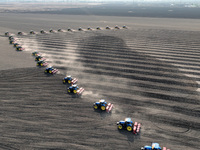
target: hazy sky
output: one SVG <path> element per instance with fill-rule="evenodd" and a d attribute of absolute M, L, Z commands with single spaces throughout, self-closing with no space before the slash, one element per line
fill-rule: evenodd
<path fill-rule="evenodd" d="M 167 2 L 171 3 L 176 2 L 184 3 L 182 2 L 187 3 L 187 2 L 190 3 L 200 3 L 200 0 L 85 0 L 87 2 L 93 1 L 94 3 L 94 1 L 99 2 L 103 2 L 101 1 L 106 2 L 118 1 L 129 2 Z M 60 2 L 77 2 L 81 1 L 83 2 L 84 0 L 0 0 L 0 2 L 12 2 L 10 1 L 14 2 L 12 1 L 19 2 L 26 2 L 31 1 L 40 2 L 38 1 L 42 2 L 40 1 L 45 2 L 51 2 L 49 1 L 53 2 L 51 1 Z"/>

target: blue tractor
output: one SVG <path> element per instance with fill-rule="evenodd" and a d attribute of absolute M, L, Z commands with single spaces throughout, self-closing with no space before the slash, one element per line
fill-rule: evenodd
<path fill-rule="evenodd" d="M 71 86 L 67 89 L 67 90 L 69 94 L 73 93 L 74 94 L 81 95 L 83 93 L 84 89 L 82 87 L 80 88 L 75 84 Z"/>
<path fill-rule="evenodd" d="M 58 69 L 54 68 L 51 66 L 47 68 L 46 68 L 44 72 L 46 74 L 52 74 L 52 75 L 57 73 L 58 71 Z"/>
<path fill-rule="evenodd" d="M 145 146 L 140 149 L 142 150 L 162 150 L 158 143 L 152 143 L 152 146 Z"/>
<path fill-rule="evenodd" d="M 39 66 L 43 67 L 48 65 L 47 61 L 46 63 L 45 60 L 39 60 L 41 61 L 37 61 L 37 66 Z"/>
<path fill-rule="evenodd" d="M 102 99 L 100 100 L 99 101 L 94 103 L 93 106 L 94 110 L 100 110 L 108 112 L 108 113 L 112 111 L 113 105 L 114 104 L 108 103 L 103 99 Z"/>
<path fill-rule="evenodd" d="M 40 55 L 40 53 L 36 51 L 32 53 L 33 54 L 31 55 L 36 57 Z"/>
<path fill-rule="evenodd" d="M 94 103 L 93 107 L 95 110 L 100 109 L 104 111 L 105 109 L 106 111 L 107 102 L 103 99 L 99 100 L 99 101 Z"/>
<path fill-rule="evenodd" d="M 63 84 L 69 83 L 67 84 L 73 84 L 77 83 L 78 79 L 70 77 L 72 76 L 70 74 L 68 77 L 67 75 L 64 79 L 63 77 Z"/>
<path fill-rule="evenodd" d="M 13 46 L 16 47 L 20 46 L 20 44 L 16 43 L 14 43 Z"/>
<path fill-rule="evenodd" d="M 40 55 L 39 55 L 35 57 L 35 61 L 44 61 L 46 59 L 44 58 Z"/>
<path fill-rule="evenodd" d="M 129 130 L 127 131 L 132 131 L 133 129 L 133 120 L 132 122 L 131 118 L 125 118 L 125 119 L 123 122 L 122 120 L 118 122 L 117 123 L 118 128 L 119 130 L 124 129 Z"/>
<path fill-rule="evenodd" d="M 138 134 L 140 132 L 141 124 L 137 122 L 133 123 L 134 122 L 130 119 L 132 118 L 126 118 L 124 119 L 126 120 L 117 122 L 118 129 L 120 130 L 125 129 L 130 132 L 133 132 L 133 134 Z"/>
<path fill-rule="evenodd" d="M 73 85 L 68 88 L 68 93 L 72 93 L 76 94 L 78 89 L 80 88 L 75 84 Z"/>
<path fill-rule="evenodd" d="M 30 34 L 34 35 L 32 34 L 36 34 L 35 31 L 31 30 L 30 33 Z"/>
<path fill-rule="evenodd" d="M 10 36 L 10 33 L 9 32 L 5 32 L 5 36 Z"/>

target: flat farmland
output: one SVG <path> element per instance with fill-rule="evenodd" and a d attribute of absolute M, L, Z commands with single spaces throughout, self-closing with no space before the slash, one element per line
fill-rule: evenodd
<path fill-rule="evenodd" d="M 162 146 L 175 150 L 184 149 L 195 150 L 199 148 L 200 117 L 199 95 L 200 71 L 200 45 L 199 40 L 200 36 L 198 26 L 200 20 L 186 19 L 138 18 L 120 17 L 86 16 L 35 14 L 12 14 L 0 13 L 1 49 L 1 67 L 0 80 L 1 95 L 0 104 L 0 149 L 7 149 L 129 149 L 136 150 L 145 145 L 149 145 L 153 142 L 158 142 Z M 81 98 L 76 98 L 67 94 L 66 85 L 62 85 L 62 78 L 66 75 L 71 75 L 79 79 L 78 85 L 86 89 Z M 46 76 L 43 68 L 37 68 L 31 53 L 36 50 L 41 52 L 49 64 L 59 69 L 59 73 L 53 76 Z M 136 136 L 126 131 L 119 132 L 115 122 L 130 117 L 135 121 L 140 122 L 142 126 L 140 135 Z M 95 112 L 92 104 L 100 99 L 105 99 L 115 105 L 112 114 Z M 17 52 L 4 36 L 5 31 L 11 31 L 25 48 L 24 52 Z M 66 30 L 70 28 L 75 30 L 72 32 L 63 32 L 49 33 L 50 28 L 56 30 L 60 28 Z M 27 33 L 22 36 L 17 35 L 18 30 Z M 40 29 L 46 30 L 48 34 L 39 34 Z M 30 30 L 36 31 L 37 35 L 29 35 Z M 124 24 L 128 26 L 128 30 L 121 28 Z M 106 25 L 111 26 L 111 30 L 105 30 Z M 90 26 L 94 29 L 91 31 L 85 30 Z M 122 29 L 113 29 L 116 24 Z M 78 27 L 83 27 L 83 31 L 77 31 Z M 98 25 L 103 30 L 95 30 Z"/>

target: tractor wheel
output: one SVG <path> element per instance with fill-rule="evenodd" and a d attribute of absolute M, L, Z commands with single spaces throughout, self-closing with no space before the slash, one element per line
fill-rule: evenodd
<path fill-rule="evenodd" d="M 130 131 L 132 131 L 132 127 L 131 126 L 127 126 L 127 130 Z"/>
<path fill-rule="evenodd" d="M 92 106 L 95 108 L 93 109 L 98 109 L 98 106 L 96 105 Z"/>
<path fill-rule="evenodd" d="M 69 85 L 71 82 L 71 80 L 68 80 Z"/>
<path fill-rule="evenodd" d="M 37 66 L 39 66 L 39 64 L 37 62 Z"/>
<path fill-rule="evenodd" d="M 118 125 L 118 129 L 121 130 L 123 128 L 122 125 Z"/>
<path fill-rule="evenodd" d="M 105 106 L 101 106 L 101 110 L 105 110 L 106 109 Z"/>
<path fill-rule="evenodd" d="M 68 89 L 68 93 L 71 93 L 70 89 Z"/>
<path fill-rule="evenodd" d="M 76 94 L 77 92 L 77 90 L 73 90 L 73 93 Z"/>
<path fill-rule="evenodd" d="M 43 66 L 43 64 L 40 65 Z"/>
<path fill-rule="evenodd" d="M 49 73 L 51 74 L 52 72 L 50 69 Z"/>
<path fill-rule="evenodd" d="M 65 82 L 67 81 L 63 80 L 63 84 L 67 83 Z"/>
<path fill-rule="evenodd" d="M 45 70 L 45 73 L 47 73 L 47 70 Z"/>
<path fill-rule="evenodd" d="M 37 59 L 35 57 L 35 61 L 37 61 Z"/>

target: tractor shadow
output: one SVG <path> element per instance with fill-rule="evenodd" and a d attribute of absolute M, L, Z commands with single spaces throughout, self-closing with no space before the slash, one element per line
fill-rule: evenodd
<path fill-rule="evenodd" d="M 103 117 L 103 119 L 107 117 L 112 115 L 112 111 L 108 113 L 105 111 L 99 110 L 101 109 L 95 110 L 94 108 L 94 112 L 99 114 L 102 119 Z"/>
<path fill-rule="evenodd" d="M 136 135 L 135 135 L 131 132 L 127 131 L 124 129 L 122 130 L 118 130 L 119 133 L 127 137 L 127 140 L 130 142 L 135 142 L 133 141 L 140 138 L 140 134 Z"/>

